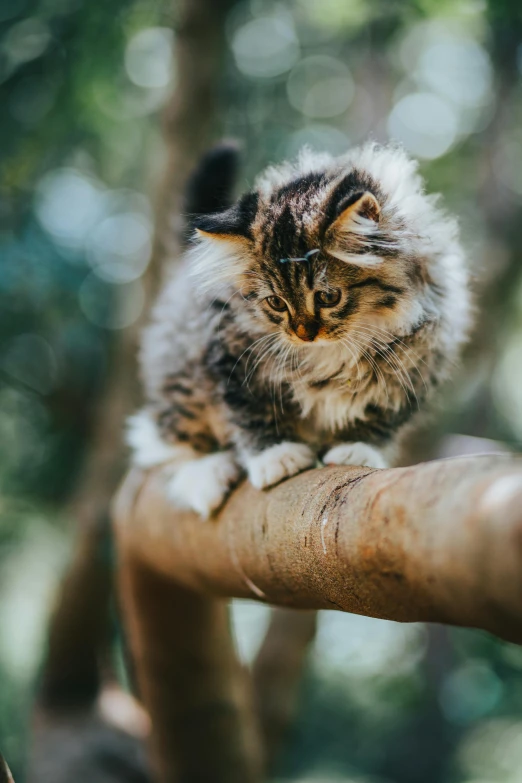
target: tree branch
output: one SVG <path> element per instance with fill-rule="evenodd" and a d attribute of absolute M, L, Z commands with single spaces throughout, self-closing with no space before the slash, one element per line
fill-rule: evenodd
<path fill-rule="evenodd" d="M 165 501 L 162 472 L 131 473 L 120 493 L 116 508 L 119 548 L 189 589 L 217 596 L 254 597 L 273 604 L 299 608 L 331 608 L 399 621 L 432 621 L 484 629 L 511 641 L 522 644 L 522 463 L 506 455 L 443 460 L 407 468 L 382 471 L 337 467 L 306 472 L 263 494 L 245 483 L 232 496 L 216 521 L 202 524 L 194 515 L 173 510 Z"/>

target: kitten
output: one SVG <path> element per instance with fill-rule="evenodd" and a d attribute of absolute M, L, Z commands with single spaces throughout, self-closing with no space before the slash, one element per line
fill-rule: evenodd
<path fill-rule="evenodd" d="M 167 462 L 171 475 L 168 493 L 176 506 L 195 510 L 204 518 L 218 507 L 244 471 L 254 486 L 263 489 L 316 464 L 354 464 L 381 468 L 391 464 L 397 437 L 433 389 L 448 373 L 467 334 L 470 309 L 465 265 L 455 222 L 438 208 L 435 197 L 425 195 L 416 165 L 398 147 L 368 144 L 336 159 L 304 150 L 296 162 L 270 168 L 259 177 L 254 188 L 230 207 L 230 186 L 237 159 L 231 147 L 221 146 L 205 157 L 191 185 L 191 208 L 196 235 L 193 245 L 160 296 L 143 338 L 141 359 L 148 406 L 132 418 L 128 431 L 135 463 L 144 467 Z M 202 215 L 202 203 L 222 210 Z"/>

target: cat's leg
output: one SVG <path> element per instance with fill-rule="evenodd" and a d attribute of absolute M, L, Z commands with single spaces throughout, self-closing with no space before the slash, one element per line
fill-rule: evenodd
<path fill-rule="evenodd" d="M 408 420 L 412 413 L 411 406 L 392 412 L 373 406 L 367 406 L 366 418 L 356 419 L 342 431 L 338 433 L 335 443 L 331 445 L 322 458 L 324 464 L 364 466 L 379 469 L 388 468 L 396 463 L 398 438 L 402 427 Z"/>
<path fill-rule="evenodd" d="M 232 487 L 236 484 L 240 477 L 241 471 L 232 450 L 214 452 L 186 462 L 175 470 L 167 487 L 167 495 L 170 500 L 177 508 L 196 511 L 202 518 L 207 518 L 222 505 Z"/>
<path fill-rule="evenodd" d="M 258 489 L 264 489 L 313 466 L 316 462 L 316 455 L 312 449 L 297 438 L 296 426 L 300 419 L 300 412 L 286 383 L 278 383 L 275 389 L 273 379 L 266 375 L 262 367 L 257 372 L 249 371 L 249 353 L 242 344 L 233 351 L 228 351 L 223 339 L 214 343 L 208 355 L 209 365 L 214 378 L 218 380 L 214 392 L 220 395 L 220 408 L 223 418 L 227 421 L 229 438 L 234 445 L 238 461 L 247 474 L 251 483 Z"/>
<path fill-rule="evenodd" d="M 210 437 L 207 432 L 194 430 L 192 434 L 193 443 L 176 442 L 173 434 L 174 442 L 168 442 L 162 437 L 160 429 L 154 416 L 150 411 L 143 410 L 130 418 L 127 427 L 127 441 L 133 450 L 132 461 L 136 465 L 145 469 L 162 464 L 168 477 L 166 490 L 167 496 L 174 506 L 181 509 L 195 511 L 205 519 L 222 504 L 230 489 L 239 479 L 241 471 L 231 450 L 206 453 L 198 449 L 211 445 L 206 439 Z M 194 425 L 194 420 L 190 418 L 190 424 Z"/>
<path fill-rule="evenodd" d="M 364 466 L 374 468 L 385 468 L 390 466 L 382 450 L 365 442 L 359 441 L 353 442 L 341 443 L 329 449 L 323 457 L 322 460 L 325 465 L 343 465 Z"/>
<path fill-rule="evenodd" d="M 310 447 L 303 443 L 288 441 L 284 441 L 268 447 L 261 451 L 251 451 L 243 454 L 243 462 L 249 479 L 253 486 L 259 489 L 264 489 L 307 469 L 313 467 L 316 461 L 316 456 Z"/>
<path fill-rule="evenodd" d="M 235 443 L 239 461 L 244 468 L 252 485 L 259 489 L 265 489 L 304 470 L 313 467 L 317 460 L 315 452 L 307 444 L 297 440 L 293 430 L 291 412 L 285 413 L 286 419 L 282 416 L 282 420 L 276 419 L 271 401 L 269 406 L 260 396 L 254 409 L 249 412 L 234 410 L 236 427 L 233 437 Z"/>
<path fill-rule="evenodd" d="M 130 417 L 127 422 L 126 431 L 126 441 L 131 450 L 131 460 L 134 465 L 145 469 L 167 463 L 175 465 L 194 459 L 197 455 L 193 448 L 187 443 L 175 442 L 169 442 L 164 439 L 161 434 L 154 416 L 149 410 L 142 410 Z"/>

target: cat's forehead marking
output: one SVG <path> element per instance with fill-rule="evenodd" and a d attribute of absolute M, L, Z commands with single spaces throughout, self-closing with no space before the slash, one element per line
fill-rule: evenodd
<path fill-rule="evenodd" d="M 298 262 L 307 262 L 315 255 L 320 252 L 320 248 L 315 248 L 305 253 L 303 257 L 283 258 L 279 259 L 279 263 Z"/>
<path fill-rule="evenodd" d="M 267 263 L 265 268 L 268 276 L 277 286 L 279 293 L 297 301 L 307 296 L 319 286 L 325 286 L 325 263 L 320 258 L 320 250 L 314 253 L 307 259 L 302 261 L 290 260 L 283 263 Z"/>

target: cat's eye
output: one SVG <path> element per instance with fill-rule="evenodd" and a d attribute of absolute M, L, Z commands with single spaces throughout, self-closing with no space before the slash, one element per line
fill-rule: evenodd
<path fill-rule="evenodd" d="M 332 307 L 338 304 L 341 298 L 341 293 L 340 289 L 333 289 L 326 291 L 318 291 L 315 295 L 316 301 L 320 307 Z"/>
<path fill-rule="evenodd" d="M 269 296 L 266 300 L 268 304 L 272 309 L 276 311 L 281 312 L 287 309 L 285 300 L 280 297 L 276 296 Z"/>

